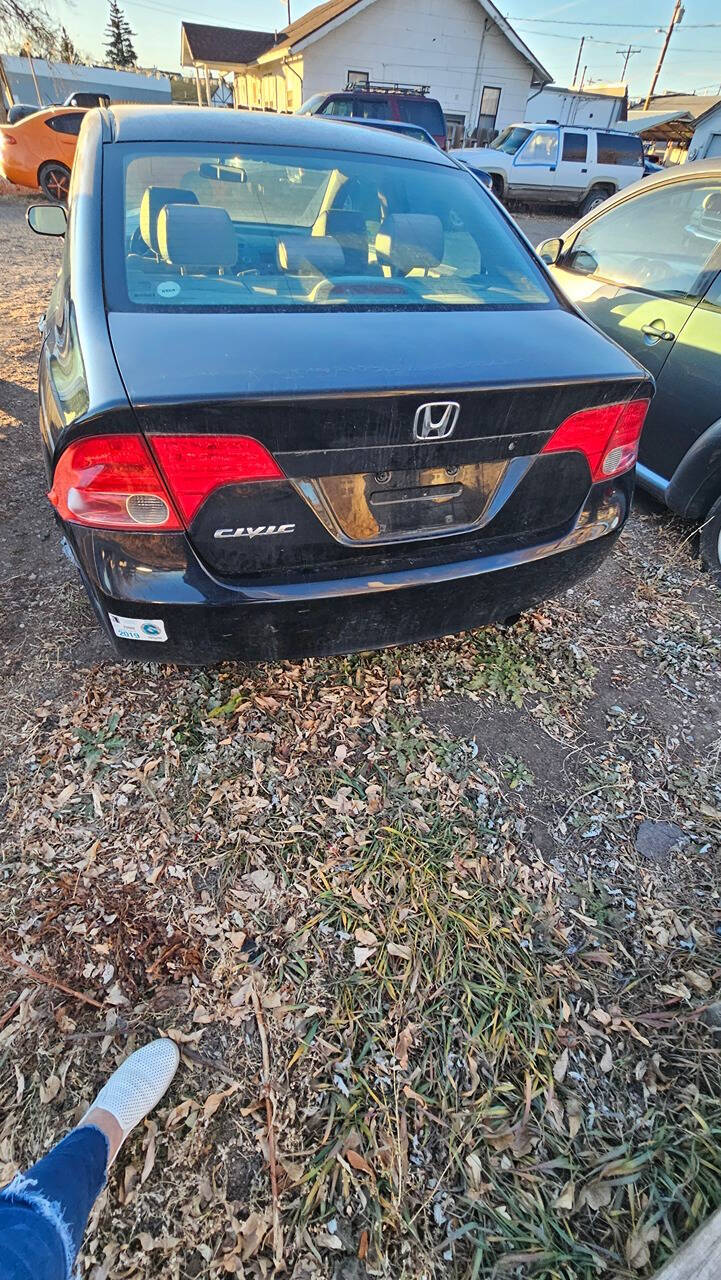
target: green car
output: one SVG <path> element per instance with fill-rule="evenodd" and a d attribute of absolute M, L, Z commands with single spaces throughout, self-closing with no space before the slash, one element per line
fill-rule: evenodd
<path fill-rule="evenodd" d="M 655 378 L 657 390 L 641 437 L 637 481 L 679 515 L 702 524 L 700 543 L 702 561 L 721 583 L 721 161 L 717 159 L 678 166 L 628 187 L 575 224 L 560 238 L 544 241 L 537 250 L 566 294 L 596 325 L 642 363 Z"/>

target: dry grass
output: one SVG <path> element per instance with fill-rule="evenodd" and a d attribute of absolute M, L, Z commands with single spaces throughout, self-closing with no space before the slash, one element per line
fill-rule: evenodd
<path fill-rule="evenodd" d="M 721 1201 L 721 1045 L 698 1016 L 718 996 L 720 975 L 718 851 L 721 822 L 718 595 L 699 579 L 680 525 L 642 508 L 613 561 L 583 588 L 516 625 L 383 654 L 254 668 L 229 663 L 203 673 L 114 663 L 102 648 L 92 617 L 44 524 L 26 533 L 42 489 L 33 426 L 24 418 L 34 359 L 32 259 L 11 295 L 13 379 L 20 390 L 8 419 L 5 478 L 14 480 L 12 573 L 5 578 L 2 861 L 0 877 L 0 1182 L 31 1162 L 72 1123 L 116 1060 L 152 1033 L 169 1032 L 184 1045 L 185 1063 L 166 1101 L 125 1148 L 86 1238 L 80 1273 L 95 1280 L 186 1280 L 198 1276 L 273 1274 L 267 1095 L 272 1109 L 286 1273 L 295 1280 L 454 1277 L 571 1280 L 650 1275 Z M 643 818 L 676 823 L 680 844 L 664 858 L 647 860 L 634 847 Z M 267 1031 L 271 1080 L 265 1086 L 259 1021 Z"/>

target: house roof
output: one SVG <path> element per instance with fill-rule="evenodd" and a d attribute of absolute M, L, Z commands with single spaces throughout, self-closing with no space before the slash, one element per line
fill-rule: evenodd
<path fill-rule="evenodd" d="M 246 64 L 255 62 L 259 56 L 273 46 L 276 40 L 275 33 L 245 29 L 222 27 L 201 23 L 181 22 L 181 65 L 191 65 L 196 62 L 204 63 L 211 67 L 229 64 Z"/>
<path fill-rule="evenodd" d="M 260 55 L 260 60 L 268 61 L 293 49 L 301 50 L 305 41 L 318 38 L 328 24 L 341 22 L 353 17 L 353 10 L 367 7 L 375 0 L 325 0 L 289 26 L 281 33 L 277 44 Z M 510 25 L 491 0 L 479 0 L 481 6 L 515 48 L 533 67 L 538 82 L 546 84 L 551 82 L 552 77 Z"/>
<path fill-rule="evenodd" d="M 673 112 L 680 111 L 688 113 L 693 119 L 697 120 L 716 108 L 721 102 L 721 96 L 716 95 L 684 94 L 670 93 L 668 94 L 656 95 L 650 99 L 649 109 L 658 112 Z"/>
<path fill-rule="evenodd" d="M 363 0 L 326 0 L 326 2 L 318 5 L 284 29 L 280 36 L 279 47 L 286 49 L 298 44 L 308 36 L 316 34 L 322 27 L 356 7 Z"/>
<path fill-rule="evenodd" d="M 190 65 L 198 61 L 214 68 L 229 65 L 245 65 L 258 61 L 269 61 L 290 51 L 302 49 L 305 42 L 319 38 L 330 23 L 336 24 L 352 17 L 354 10 L 367 8 L 375 0 L 325 0 L 277 34 L 241 29 L 212 26 L 207 24 L 183 22 L 181 26 L 181 65 Z M 503 16 L 491 0 L 479 0 L 481 6 L 510 42 L 534 70 L 537 83 L 550 84 L 551 76 Z"/>
<path fill-rule="evenodd" d="M 687 144 L 693 132 L 695 123 L 690 113 L 682 109 L 661 111 L 657 109 L 646 111 L 636 109 L 629 111 L 627 121 L 616 123 L 615 128 L 644 137 L 648 141 L 670 141 Z"/>

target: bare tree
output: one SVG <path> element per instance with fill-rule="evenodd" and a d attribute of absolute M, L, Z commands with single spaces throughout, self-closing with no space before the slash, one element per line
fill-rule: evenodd
<path fill-rule="evenodd" d="M 6 46 L 11 41 L 38 41 L 44 48 L 56 39 L 51 18 L 44 6 L 32 0 L 0 0 L 0 36 Z"/>

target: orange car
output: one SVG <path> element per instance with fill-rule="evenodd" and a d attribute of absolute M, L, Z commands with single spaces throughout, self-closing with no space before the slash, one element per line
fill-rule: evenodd
<path fill-rule="evenodd" d="M 46 196 L 55 201 L 67 202 L 71 169 L 81 122 L 88 109 L 56 106 L 38 111 L 11 125 L 0 125 L 0 172 L 13 183 L 29 187 L 40 187 Z"/>

